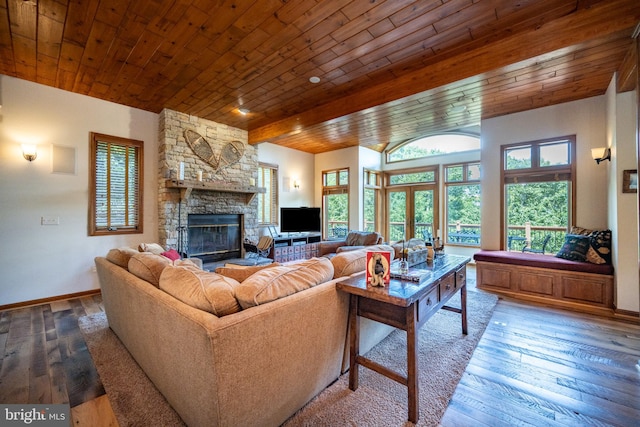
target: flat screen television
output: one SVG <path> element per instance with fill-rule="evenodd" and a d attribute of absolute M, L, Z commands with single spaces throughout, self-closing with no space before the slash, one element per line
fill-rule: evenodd
<path fill-rule="evenodd" d="M 280 231 L 284 233 L 313 232 L 321 232 L 321 209 L 318 207 L 282 207 L 280 214 Z"/>

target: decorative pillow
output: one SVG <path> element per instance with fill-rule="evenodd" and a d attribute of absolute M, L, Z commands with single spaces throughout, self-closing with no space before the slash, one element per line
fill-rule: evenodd
<path fill-rule="evenodd" d="M 235 279 L 239 282 L 243 282 L 245 280 L 250 276 L 260 270 L 267 268 L 278 266 L 281 265 L 278 263 L 269 263 L 271 264 L 266 264 L 254 266 L 217 267 L 214 271 L 218 274 Z"/>
<path fill-rule="evenodd" d="M 106 257 L 109 261 L 126 269 L 128 268 L 128 264 L 131 257 L 139 253 L 138 251 L 132 248 L 126 247 L 120 247 L 122 248 L 111 249 L 108 253 Z"/>
<path fill-rule="evenodd" d="M 260 270 L 249 277 L 237 286 L 235 295 L 242 308 L 244 309 L 276 300 L 331 280 L 333 275 L 333 266 L 327 258 L 312 258 L 303 262 L 291 265 L 281 265 Z"/>
<path fill-rule="evenodd" d="M 163 256 L 154 254 L 149 252 L 144 252 L 142 253 L 138 253 L 130 258 L 128 265 L 129 272 L 157 287 L 159 286 L 159 279 L 162 272 L 167 266 L 172 264 L 171 260 Z"/>
<path fill-rule="evenodd" d="M 167 251 L 164 251 L 160 254 L 165 257 L 166 257 L 172 261 L 175 261 L 180 259 L 181 258 L 179 253 L 174 249 L 171 249 Z"/>
<path fill-rule="evenodd" d="M 611 249 L 611 230 L 606 230 L 597 230 L 593 231 L 589 234 L 590 242 L 590 247 L 586 256 L 587 261 L 596 264 L 612 264 Z"/>
<path fill-rule="evenodd" d="M 569 234 L 580 235 L 587 235 L 591 234 L 594 230 L 588 229 L 581 227 L 576 226 L 572 226 L 570 230 Z"/>
<path fill-rule="evenodd" d="M 150 252 L 155 254 L 160 255 L 164 252 L 165 252 L 165 249 L 157 243 L 141 243 L 138 247 L 138 251 L 141 252 Z"/>
<path fill-rule="evenodd" d="M 556 257 L 574 261 L 579 261 L 583 262 L 586 261 L 586 255 L 590 246 L 590 236 L 567 234 L 565 237 L 565 241 L 561 249 L 556 255 Z"/>
<path fill-rule="evenodd" d="M 589 236 L 591 238 L 590 247 L 587 253 L 586 258 L 587 261 L 595 264 L 612 264 L 611 253 L 611 230 L 593 230 L 575 226 L 572 226 L 570 234 L 576 234 Z"/>
<path fill-rule="evenodd" d="M 219 317 L 238 312 L 241 309 L 235 297 L 235 288 L 239 283 L 233 279 L 214 273 L 208 272 L 190 267 L 182 267 L 168 266 L 162 271 L 159 281 L 159 288 L 181 301 L 191 306 L 211 313 Z"/>

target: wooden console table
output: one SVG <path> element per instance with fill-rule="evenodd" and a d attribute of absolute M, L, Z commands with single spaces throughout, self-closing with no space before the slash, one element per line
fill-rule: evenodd
<path fill-rule="evenodd" d="M 416 265 L 415 267 L 432 271 L 421 283 L 394 279 L 384 288 L 370 286 L 363 275 L 336 283 L 338 289 L 350 294 L 349 326 L 350 330 L 350 361 L 349 388 L 355 391 L 358 386 L 358 366 L 362 365 L 408 387 L 408 420 L 417 423 L 419 416 L 418 404 L 419 400 L 417 360 L 417 332 L 437 310 L 441 308 L 456 312 L 461 314 L 462 333 L 467 335 L 466 294 L 466 264 L 471 260 L 467 257 L 452 255 L 441 255 L 433 263 Z M 406 377 L 359 354 L 359 320 L 361 316 L 407 331 L 407 373 Z M 444 305 L 459 290 L 461 298 L 461 307 L 457 308 Z"/>

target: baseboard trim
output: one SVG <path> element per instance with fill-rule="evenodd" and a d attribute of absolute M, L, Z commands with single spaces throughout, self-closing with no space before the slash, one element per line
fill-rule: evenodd
<path fill-rule="evenodd" d="M 15 303 L 0 306 L 0 311 L 21 308 L 49 303 L 57 301 L 70 299 L 94 295 L 101 293 L 101 289 L 92 290 L 69 294 L 62 295 L 46 298 Z"/>
<path fill-rule="evenodd" d="M 640 313 L 628 310 L 619 309 L 615 308 L 613 317 L 619 320 L 640 325 Z"/>

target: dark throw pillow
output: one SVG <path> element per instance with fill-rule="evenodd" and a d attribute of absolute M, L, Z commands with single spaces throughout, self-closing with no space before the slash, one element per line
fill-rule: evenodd
<path fill-rule="evenodd" d="M 589 234 L 590 242 L 590 248 L 585 259 L 588 261 L 595 264 L 612 264 L 611 249 L 611 230 L 597 230 L 593 231 Z"/>
<path fill-rule="evenodd" d="M 579 261 L 583 262 L 586 261 L 586 255 L 590 247 L 591 237 L 583 235 L 567 234 L 565 237 L 565 241 L 561 249 L 556 255 L 556 257 L 574 261 Z"/>

